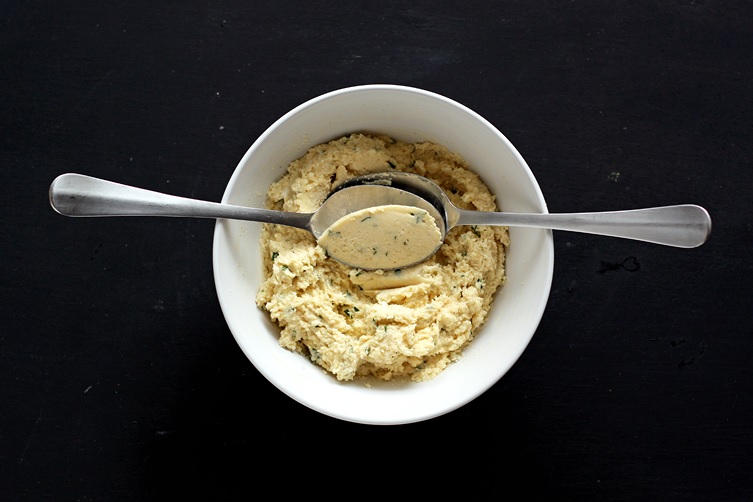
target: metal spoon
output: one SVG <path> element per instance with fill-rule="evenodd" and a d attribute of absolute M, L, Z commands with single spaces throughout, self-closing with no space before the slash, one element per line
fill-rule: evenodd
<path fill-rule="evenodd" d="M 391 171 L 362 176 L 347 181 L 338 188 L 344 191 L 354 186 L 375 185 L 392 187 L 415 194 L 429 202 L 441 213 L 443 224 L 439 224 L 443 239 L 452 227 L 463 225 L 487 225 L 544 228 L 555 230 L 571 231 L 630 239 L 683 248 L 692 248 L 700 246 L 707 240 L 711 230 L 711 220 L 707 211 L 700 206 L 687 204 L 619 211 L 603 212 L 549 214 L 529 213 L 487 212 L 460 209 L 453 205 L 443 190 L 429 179 L 412 173 Z"/>
<path fill-rule="evenodd" d="M 443 222 L 443 216 L 432 204 L 412 193 L 380 184 L 352 184 L 333 191 L 318 210 L 312 213 L 297 213 L 239 206 L 179 197 L 78 174 L 62 174 L 54 180 L 49 189 L 49 199 L 53 209 L 64 216 L 78 217 L 125 216 L 157 216 L 231 219 L 277 224 L 308 230 L 317 239 L 339 219 L 351 213 L 371 207 L 390 205 L 414 206 L 426 210 L 438 222 Z M 401 268 L 425 260 L 429 256 L 420 256 L 394 268 Z M 332 256 L 347 265 L 361 268 L 358 263 L 350 263 Z"/>

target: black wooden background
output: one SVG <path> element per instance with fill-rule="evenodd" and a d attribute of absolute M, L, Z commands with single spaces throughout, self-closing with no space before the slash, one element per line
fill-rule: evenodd
<path fill-rule="evenodd" d="M 273 1 L 5 1 L 0 1 L 0 204 L 3 219 L 0 242 L 0 500 L 162 500 L 175 495 L 213 500 L 260 497 L 259 489 L 354 499 L 364 494 L 415 499 L 448 492 L 467 498 L 524 496 L 541 500 L 753 500 L 753 260 L 753 3 L 715 0 L 373 2 Z M 622 209 L 693 202 L 707 207 L 715 224 L 709 243 L 692 251 L 576 234 L 555 233 L 555 276 L 547 311 L 527 351 L 509 373 L 484 395 L 457 411 L 424 423 L 393 427 L 360 426 L 320 415 L 290 400 L 268 383 L 244 357 L 226 326 L 215 294 L 211 266 L 212 221 L 177 219 L 66 219 L 54 213 L 46 200 L 49 183 L 61 172 L 79 172 L 179 195 L 218 201 L 238 160 L 261 133 L 289 109 L 324 92 L 367 82 L 405 84 L 441 93 L 472 108 L 497 126 L 516 146 L 534 171 L 552 212 Z"/>

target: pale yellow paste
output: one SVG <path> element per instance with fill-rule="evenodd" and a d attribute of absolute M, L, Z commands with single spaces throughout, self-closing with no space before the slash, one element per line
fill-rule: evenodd
<path fill-rule="evenodd" d="M 441 244 L 442 234 L 434 218 L 426 211 L 413 206 L 395 205 L 383 205 L 363 209 L 346 215 L 339 219 L 326 230 L 318 240 L 328 256 L 349 265 L 371 270 L 404 268 L 423 260 L 432 254 Z"/>
<path fill-rule="evenodd" d="M 323 247 L 307 231 L 278 225 L 264 224 L 261 242 L 266 277 L 256 298 L 257 305 L 266 311 L 280 328 L 280 346 L 303 354 L 342 381 L 370 375 L 380 379 L 409 378 L 415 382 L 435 377 L 459 356 L 484 323 L 495 293 L 505 282 L 505 252 L 509 239 L 506 227 L 462 226 L 452 229 L 435 255 L 417 266 L 393 271 L 366 271 L 350 267 L 328 257 Z M 386 136 L 353 134 L 312 148 L 301 158 L 291 163 L 285 175 L 268 189 L 267 207 L 274 209 L 306 213 L 315 211 L 334 187 L 355 176 L 394 169 L 426 176 L 441 186 L 453 203 L 464 209 L 491 211 L 497 210 L 494 196 L 460 156 L 439 145 L 427 142 L 413 144 L 396 141 Z"/>

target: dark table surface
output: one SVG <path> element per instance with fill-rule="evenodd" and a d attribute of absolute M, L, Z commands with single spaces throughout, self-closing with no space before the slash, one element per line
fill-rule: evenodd
<path fill-rule="evenodd" d="M 461 487 L 466 498 L 521 493 L 536 498 L 579 500 L 753 500 L 753 255 L 753 4 L 710 0 L 634 1 L 388 2 L 177 2 L 171 0 L 143 2 L 2 2 L 0 21 L 0 181 L 3 193 L 0 359 L 0 500 L 162 500 L 167 494 L 230 498 L 252 498 L 259 486 L 351 497 L 364 493 L 413 498 Z M 252 142 L 289 109 L 324 92 L 365 83 L 395 83 L 428 89 L 468 105 L 498 127 L 520 151 L 536 175 L 552 212 L 620 209 L 693 202 L 707 207 L 715 224 L 710 240 L 701 248 L 685 250 L 580 234 L 555 233 L 555 274 L 547 310 L 529 347 L 510 372 L 485 394 L 452 413 L 421 423 L 390 427 L 351 424 L 318 414 L 282 395 L 247 361 L 227 328 L 215 293 L 211 265 L 212 221 L 180 219 L 67 219 L 51 211 L 46 189 L 57 174 L 74 171 L 189 197 L 219 201 L 231 173 Z"/>

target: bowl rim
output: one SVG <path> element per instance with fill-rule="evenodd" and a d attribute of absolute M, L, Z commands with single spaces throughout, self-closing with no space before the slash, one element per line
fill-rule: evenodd
<path fill-rule="evenodd" d="M 359 423 L 381 425 L 393 425 L 417 422 L 430 419 L 454 411 L 480 396 L 504 376 L 520 357 L 537 330 L 544 313 L 551 290 L 554 265 L 554 252 L 553 239 L 551 230 L 539 229 L 543 236 L 542 246 L 547 254 L 546 267 L 543 273 L 546 278 L 545 289 L 539 294 L 543 299 L 538 309 L 529 316 L 533 321 L 531 331 L 519 351 L 509 358 L 509 364 L 499 368 L 497 377 L 491 379 L 464 397 L 441 409 L 433 409 L 407 417 L 391 419 L 373 419 L 350 413 L 345 413 L 323 408 L 314 401 L 291 391 L 278 383 L 272 376 L 260 369 L 254 361 L 254 354 L 250 353 L 237 333 L 233 321 L 226 309 L 226 304 L 218 273 L 220 265 L 218 257 L 224 225 L 223 221 L 217 220 L 213 244 L 213 267 L 218 297 L 224 317 L 233 336 L 246 356 L 268 381 L 289 397 L 315 411 L 341 420 Z M 529 180 L 541 212 L 548 212 L 547 205 L 540 187 L 533 173 L 521 155 L 511 142 L 493 125 L 479 114 L 462 104 L 449 98 L 434 92 L 414 87 L 392 84 L 367 84 L 336 89 L 312 98 L 298 105 L 280 117 L 261 134 L 248 149 L 239 162 L 228 181 L 223 197 L 222 202 L 226 203 L 243 169 L 259 147 L 284 124 L 301 112 L 321 102 L 347 94 L 375 91 L 389 91 L 415 93 L 444 103 L 471 117 L 495 135 L 513 155 Z"/>

